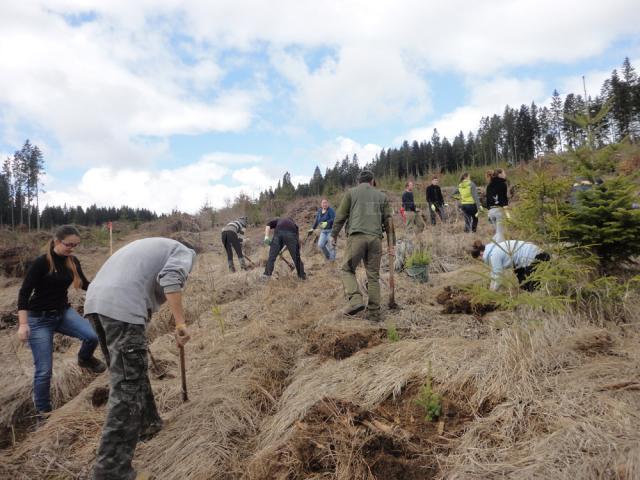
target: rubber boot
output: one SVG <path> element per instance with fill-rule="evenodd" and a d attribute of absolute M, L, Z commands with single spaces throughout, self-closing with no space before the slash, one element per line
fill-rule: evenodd
<path fill-rule="evenodd" d="M 247 270 L 247 268 L 246 263 L 244 258 L 240 258 L 239 260 L 241 269 L 243 270 Z"/>
<path fill-rule="evenodd" d="M 236 270 L 233 261 L 229 261 L 228 264 L 230 273 L 231 272 L 236 272 Z"/>

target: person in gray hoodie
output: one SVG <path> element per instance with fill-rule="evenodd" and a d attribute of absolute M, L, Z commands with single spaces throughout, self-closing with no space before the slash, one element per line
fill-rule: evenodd
<path fill-rule="evenodd" d="M 110 369 L 110 389 L 107 415 L 93 471 L 93 480 L 120 479 L 134 479 L 136 474 L 132 466 L 132 460 L 138 439 L 146 440 L 162 429 L 162 422 L 156 407 L 148 375 L 147 342 L 145 327 L 151 316 L 166 301 L 175 321 L 177 345 L 182 346 L 190 339 L 186 326 L 182 303 L 182 291 L 195 260 L 195 252 L 175 240 L 164 238 L 147 238 L 132 242 L 119 250 L 105 262 L 87 291 L 84 309 L 85 315 L 93 321 Z"/>

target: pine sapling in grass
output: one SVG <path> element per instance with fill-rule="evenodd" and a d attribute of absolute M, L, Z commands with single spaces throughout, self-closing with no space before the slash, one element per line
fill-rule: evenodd
<path fill-rule="evenodd" d="M 225 331 L 225 324 L 224 319 L 221 314 L 220 308 L 217 304 L 212 307 L 212 313 L 215 319 L 217 319 L 220 327 L 221 336 L 222 334 L 224 337 Z"/>
<path fill-rule="evenodd" d="M 395 324 L 391 322 L 387 322 L 387 337 L 390 342 L 396 342 L 400 340 L 400 336 L 398 332 Z"/>
<path fill-rule="evenodd" d="M 434 391 L 432 386 L 431 363 L 429 361 L 427 377 L 424 385 L 422 385 L 415 401 L 417 405 L 423 408 L 425 415 L 425 420 L 431 422 L 435 421 L 442 415 L 442 405 L 441 396 Z"/>
<path fill-rule="evenodd" d="M 431 264 L 432 259 L 430 254 L 427 250 L 417 249 L 406 259 L 405 264 L 405 268 L 410 268 L 416 266 L 423 266 Z"/>

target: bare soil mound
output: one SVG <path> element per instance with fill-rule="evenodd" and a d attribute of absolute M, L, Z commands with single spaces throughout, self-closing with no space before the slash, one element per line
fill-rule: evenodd
<path fill-rule="evenodd" d="M 442 313 L 448 314 L 461 313 L 470 314 L 481 317 L 485 314 L 496 310 L 496 306 L 492 304 L 487 304 L 474 302 L 469 294 L 459 288 L 450 286 L 446 286 L 436 297 L 437 302 L 443 306 Z"/>

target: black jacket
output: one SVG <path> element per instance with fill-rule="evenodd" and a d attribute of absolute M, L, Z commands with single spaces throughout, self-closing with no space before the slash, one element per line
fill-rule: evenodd
<path fill-rule="evenodd" d="M 33 262 L 26 275 L 18 295 L 18 309 L 32 311 L 63 310 L 69 307 L 67 291 L 73 280 L 73 274 L 65 265 L 66 257 L 60 256 L 54 252 L 52 256 L 55 267 L 53 272 L 49 274 L 49 267 L 45 254 L 41 255 Z M 75 264 L 78 273 L 82 282 L 82 289 L 87 290 L 89 283 L 81 269 L 80 263 L 76 257 L 72 256 L 72 260 Z"/>
<path fill-rule="evenodd" d="M 416 211 L 416 205 L 415 207 L 413 192 L 405 191 L 402 195 L 402 205 L 406 212 L 407 211 Z"/>
<path fill-rule="evenodd" d="M 490 181 L 486 189 L 486 198 L 487 208 L 496 207 L 503 207 L 508 205 L 508 200 L 507 191 L 508 193 L 507 183 L 505 179 L 498 177 L 493 177 Z"/>
<path fill-rule="evenodd" d="M 426 190 L 426 199 L 428 203 L 432 203 L 438 206 L 442 206 L 444 203 L 444 201 L 441 189 L 439 185 L 429 185 Z"/>

